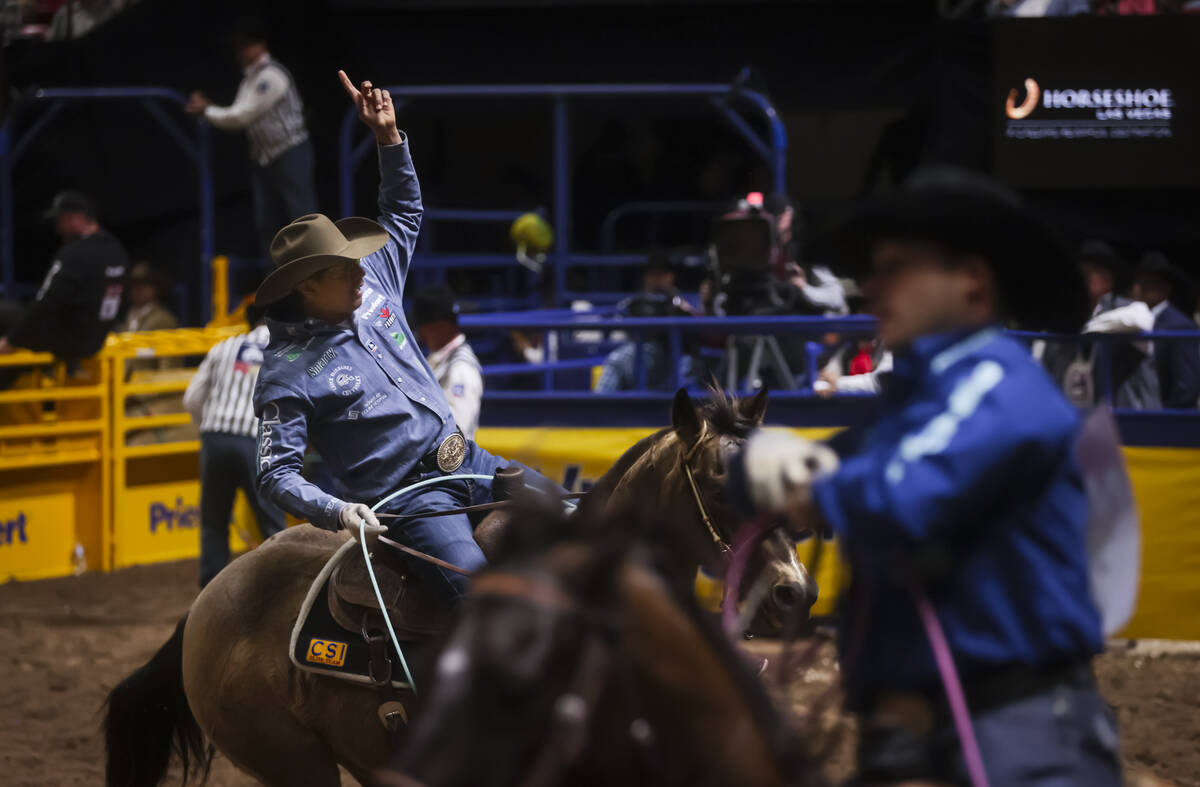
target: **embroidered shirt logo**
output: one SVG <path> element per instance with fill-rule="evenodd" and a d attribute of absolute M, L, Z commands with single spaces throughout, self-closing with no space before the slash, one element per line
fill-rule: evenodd
<path fill-rule="evenodd" d="M 371 340 L 366 340 L 365 344 L 368 350 L 373 353 L 377 351 L 378 349 L 377 345 Z"/>
<path fill-rule="evenodd" d="M 388 335 L 395 341 L 397 348 L 402 348 L 406 345 L 407 337 L 401 332 L 392 332 Z"/>
<path fill-rule="evenodd" d="M 328 384 L 331 391 L 341 396 L 351 396 L 361 388 L 361 376 L 354 373 L 353 368 L 349 365 L 342 364 L 334 368 L 328 375 Z"/>
<path fill-rule="evenodd" d="M 307 368 L 307 372 L 309 376 L 314 378 L 318 376 L 325 367 L 332 361 L 336 354 L 334 348 L 329 348 L 322 354 L 318 360 Z"/>
<path fill-rule="evenodd" d="M 361 414 L 359 410 L 352 409 L 348 411 L 347 416 L 349 420 L 357 420 Z"/>
<path fill-rule="evenodd" d="M 234 364 L 234 371 L 244 374 L 250 373 L 252 369 L 256 371 L 263 361 L 263 356 L 262 349 L 258 346 L 248 342 L 239 349 Z"/>
<path fill-rule="evenodd" d="M 361 414 L 368 414 L 387 399 L 387 393 L 382 392 L 378 392 L 373 394 L 362 407 Z"/>

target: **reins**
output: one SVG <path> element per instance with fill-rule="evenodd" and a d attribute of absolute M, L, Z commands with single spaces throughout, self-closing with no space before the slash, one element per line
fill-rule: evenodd
<path fill-rule="evenodd" d="M 486 503 L 442 510 L 400 514 L 377 513 L 376 517 L 381 519 L 410 520 L 468 514 L 508 509 L 520 504 L 519 500 L 508 499 Z M 566 501 L 580 499 L 587 493 L 565 493 L 556 498 Z"/>
<path fill-rule="evenodd" d="M 701 495 L 691 467 L 691 462 L 703 445 L 716 436 L 712 434 L 708 423 L 704 420 L 701 432 L 694 444 L 682 455 L 681 464 L 695 503 L 703 523 L 716 545 L 727 558 L 733 554 L 733 547 L 718 533 Z"/>

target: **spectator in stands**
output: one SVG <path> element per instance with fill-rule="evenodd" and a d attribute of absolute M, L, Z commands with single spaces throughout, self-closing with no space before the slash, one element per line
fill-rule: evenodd
<path fill-rule="evenodd" d="M 856 340 L 843 344 L 823 368 L 813 388 L 815 393 L 825 399 L 837 393 L 879 393 L 882 388 L 881 377 L 892 370 L 893 356 L 876 340 Z"/>
<path fill-rule="evenodd" d="M 642 291 L 637 295 L 622 302 L 618 307 L 620 313 L 636 318 L 692 316 L 694 310 L 680 295 L 676 287 L 675 274 L 664 252 L 654 252 L 643 273 Z M 628 341 L 610 352 L 606 358 L 599 378 L 594 386 L 596 393 L 609 393 L 636 388 L 637 382 L 636 358 L 639 344 L 635 341 Z M 646 370 L 647 387 L 662 388 L 667 385 L 670 353 L 665 336 L 646 336 L 640 344 Z M 692 376 L 692 358 L 686 351 L 680 359 L 680 379 L 685 385 Z"/>
<path fill-rule="evenodd" d="M 1090 13 L 1090 0 L 992 0 L 988 7 L 988 15 L 995 17 L 1038 17 L 1069 16 Z"/>
<path fill-rule="evenodd" d="M 46 37 L 50 41 L 63 41 L 82 37 L 114 16 L 126 3 L 122 0 L 67 0 L 55 13 Z"/>
<path fill-rule="evenodd" d="M 1077 257 L 1088 293 L 1092 316 L 1083 329 L 1084 334 L 1139 333 L 1152 330 L 1154 318 L 1146 304 L 1132 300 L 1120 294 L 1129 286 L 1132 268 L 1107 244 L 1098 240 L 1088 240 L 1082 246 Z M 1037 342 L 1033 350 L 1050 373 L 1060 384 L 1069 401 L 1080 407 L 1091 407 L 1098 401 L 1098 377 L 1096 368 L 1102 357 L 1103 346 L 1094 342 L 1066 343 Z M 1129 409 L 1159 409 L 1162 405 L 1159 383 L 1147 343 L 1121 342 L 1112 344 L 1108 358 L 1112 361 L 1109 371 L 1114 402 L 1117 407 Z"/>
<path fill-rule="evenodd" d="M 242 490 L 250 504 L 263 537 L 267 538 L 285 528 L 284 514 L 276 505 L 256 491 L 258 419 L 254 415 L 252 396 L 269 336 L 263 308 L 250 305 L 245 313 L 250 332 L 225 339 L 209 351 L 184 394 L 184 406 L 200 429 L 201 526 L 200 587 L 204 587 L 229 561 L 229 526 L 236 490 Z"/>
<path fill-rule="evenodd" d="M 413 299 L 412 323 L 418 339 L 429 351 L 427 360 L 446 398 L 455 421 L 468 440 L 473 440 L 478 427 L 484 385 L 479 360 L 458 325 L 458 306 L 451 291 L 446 286 L 419 291 Z"/>
<path fill-rule="evenodd" d="M 251 158 L 251 181 L 255 224 L 259 242 L 259 253 L 267 253 L 276 231 L 297 217 L 316 212 L 317 206 L 312 148 L 304 117 L 302 101 L 291 73 L 270 55 L 264 35 L 253 24 L 244 23 L 234 37 L 235 57 L 245 73 L 233 104 L 226 107 L 213 105 L 202 91 L 193 92 L 187 105 L 187 112 L 203 116 L 216 127 L 229 131 L 246 130 Z"/>
<path fill-rule="evenodd" d="M 1141 260 L 1134 279 L 1134 297 L 1147 305 L 1154 316 L 1153 330 L 1157 331 L 1180 330 L 1196 330 L 1197 326 L 1187 314 L 1186 307 L 1192 296 L 1192 289 L 1187 276 L 1158 252 L 1147 252 Z M 1175 409 L 1196 409 L 1200 393 L 1200 348 L 1194 340 L 1171 341 L 1159 340 L 1153 342 L 1153 355 L 1164 407 Z"/>
<path fill-rule="evenodd" d="M 9 353 L 19 348 L 52 353 L 62 359 L 73 360 L 91 357 L 101 349 L 118 315 L 129 265 L 128 255 L 120 242 L 99 225 L 94 204 L 80 192 L 64 191 L 56 196 L 46 216 L 53 221 L 55 231 L 63 241 L 32 304 L 26 307 L 10 302 L 0 303 L 0 353 Z"/>
<path fill-rule="evenodd" d="M 134 265 L 129 276 L 128 287 L 129 309 L 116 328 L 117 332 L 131 332 L 175 329 L 178 325 L 177 318 L 160 302 L 166 290 L 166 282 L 164 277 L 147 262 L 139 262 Z"/>
<path fill-rule="evenodd" d="M 1160 13 L 1158 0 L 1092 0 L 1092 10 L 1099 15 L 1152 15 Z"/>
<path fill-rule="evenodd" d="M 845 292 L 841 282 L 826 265 L 818 264 L 806 267 L 801 264 L 797 252 L 800 232 L 802 228 L 801 217 L 794 203 L 786 195 L 772 194 L 763 202 L 763 210 L 773 218 L 775 233 L 775 248 L 772 253 L 774 258 L 771 268 L 792 285 L 793 291 L 790 299 L 795 313 L 834 316 L 841 316 L 848 312 Z"/>

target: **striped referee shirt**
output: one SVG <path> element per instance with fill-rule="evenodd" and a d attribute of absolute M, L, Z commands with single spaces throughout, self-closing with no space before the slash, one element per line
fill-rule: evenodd
<path fill-rule="evenodd" d="M 252 398 L 263 356 L 263 351 L 270 339 L 269 329 L 263 324 L 248 333 L 225 339 L 211 349 L 201 364 L 184 394 L 184 407 L 198 423 L 201 432 L 215 432 L 257 438 L 258 420 L 255 416 Z"/>
<path fill-rule="evenodd" d="M 264 54 L 260 59 L 246 69 L 233 104 L 227 107 L 211 105 L 205 110 L 205 118 L 215 126 L 224 130 L 246 130 L 251 158 L 260 166 L 265 166 L 293 147 L 307 140 L 309 135 L 304 119 L 303 104 L 291 73 L 279 62 Z"/>

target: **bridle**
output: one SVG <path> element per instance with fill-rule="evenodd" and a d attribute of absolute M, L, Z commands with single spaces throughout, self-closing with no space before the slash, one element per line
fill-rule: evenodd
<path fill-rule="evenodd" d="M 622 644 L 619 625 L 608 616 L 586 608 L 566 593 L 556 581 L 544 576 L 533 576 L 507 571 L 491 571 L 477 577 L 472 586 L 471 599 L 497 598 L 515 600 L 536 609 L 554 613 L 557 617 L 572 616 L 585 620 L 587 633 L 567 688 L 554 700 L 551 727 L 520 782 L 522 787 L 545 787 L 559 783 L 567 770 L 583 752 L 595 711 L 606 688 L 617 671 L 630 673 L 621 682 L 629 715 L 633 720 L 629 727 L 630 740 L 648 756 L 654 743 L 654 730 L 638 710 L 637 686 L 632 665 Z M 414 786 L 422 784 L 406 776 L 395 783 Z"/>
<path fill-rule="evenodd" d="M 694 477 L 691 462 L 706 443 L 717 437 L 711 430 L 705 420 L 700 434 L 694 444 L 682 455 L 681 465 L 694 501 L 704 525 L 723 556 L 727 559 L 733 554 L 733 548 L 727 539 L 722 537 L 718 532 L 704 502 Z"/>

